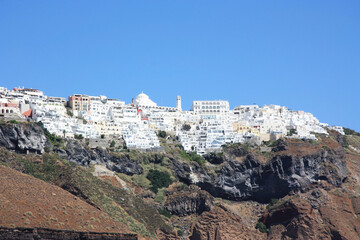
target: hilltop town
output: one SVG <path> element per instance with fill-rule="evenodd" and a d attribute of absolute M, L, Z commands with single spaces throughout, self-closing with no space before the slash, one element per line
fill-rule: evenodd
<path fill-rule="evenodd" d="M 1 185 L 5 186 L 0 199 L 4 203 L 0 210 L 0 239 L 24 239 L 23 236 L 66 238 L 103 239 L 166 239 L 172 240 L 239 239 L 318 239 L 359 239 L 360 190 L 359 186 L 360 134 L 350 129 L 330 126 L 320 122 L 310 113 L 290 110 L 282 106 L 240 105 L 231 110 L 229 102 L 224 100 L 194 101 L 190 110 L 182 110 L 180 95 L 176 97 L 176 107 L 159 106 L 144 93 L 140 93 L 130 103 L 101 96 L 74 94 L 66 98 L 46 96 L 41 90 L 22 88 L 7 89 L 0 88 L 0 159 Z"/>
<path fill-rule="evenodd" d="M 50 133 L 67 138 L 86 138 L 100 143 L 108 138 L 121 139 L 123 143 L 119 148 L 139 149 L 154 151 L 161 151 L 160 143 L 157 135 L 163 131 L 176 136 L 186 151 L 194 151 L 202 155 L 210 152 L 219 151 L 224 144 L 250 142 L 257 145 L 264 141 L 275 140 L 282 137 L 317 140 L 315 134 L 328 134 L 327 128 L 333 129 L 344 135 L 343 128 L 322 123 L 310 113 L 290 110 L 284 106 L 274 105 L 266 105 L 261 107 L 257 105 L 240 105 L 231 110 L 228 100 L 197 100 L 193 102 L 190 110 L 183 110 L 180 96 L 176 96 L 176 107 L 159 106 L 144 93 L 141 93 L 128 104 L 118 99 L 112 99 L 105 96 L 91 96 L 83 94 L 73 94 L 66 99 L 62 97 L 53 97 L 45 95 L 42 91 L 30 88 L 14 88 L 10 90 L 4 87 L 0 87 L 0 116 L 6 119 L 36 121 L 41 123 Z"/>

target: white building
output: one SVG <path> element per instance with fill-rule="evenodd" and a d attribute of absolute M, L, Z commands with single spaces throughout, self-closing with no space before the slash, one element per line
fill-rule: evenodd
<path fill-rule="evenodd" d="M 196 114 L 201 116 L 204 119 L 216 119 L 216 116 L 219 115 L 229 113 L 230 107 L 229 108 L 229 103 L 228 101 L 220 100 L 217 100 L 213 101 L 193 101 L 193 103 L 191 107 L 191 111 L 192 111 Z"/>

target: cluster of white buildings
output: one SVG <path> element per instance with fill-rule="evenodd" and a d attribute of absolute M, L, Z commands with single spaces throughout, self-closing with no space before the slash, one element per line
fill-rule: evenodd
<path fill-rule="evenodd" d="M 82 94 L 74 94 L 66 100 L 60 97 L 51 97 L 44 95 L 42 91 L 20 87 L 9 90 L 0 86 L 0 117 L 7 117 L 31 118 L 35 121 L 41 121 L 50 132 L 63 137 L 72 138 L 76 135 L 81 135 L 86 138 L 105 138 L 109 136 L 123 138 L 128 148 L 145 149 L 155 149 L 161 147 L 156 132 L 161 130 L 177 136 L 186 151 L 195 151 L 200 154 L 220 150 L 222 145 L 229 143 L 233 143 L 249 141 L 259 144 L 263 141 L 273 140 L 283 137 L 310 139 L 316 139 L 315 133 L 327 134 L 327 124 L 320 123 L 312 114 L 301 111 L 293 111 L 279 105 L 272 105 L 260 107 L 256 105 L 244 105 L 238 106 L 231 110 L 228 101 L 221 100 L 205 101 L 193 101 L 190 111 L 182 111 L 181 96 L 176 97 L 176 107 L 159 106 L 150 99 L 148 95 L 141 93 L 128 104 L 118 99 L 111 99 L 104 96 L 90 96 Z M 330 127 L 333 129 L 343 133 L 342 127 Z"/>

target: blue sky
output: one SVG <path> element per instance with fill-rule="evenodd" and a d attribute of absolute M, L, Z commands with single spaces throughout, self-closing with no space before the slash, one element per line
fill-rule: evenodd
<path fill-rule="evenodd" d="M 348 127 L 360 131 L 360 1 L 353 0 L 339 1 L 324 0 L 314 1 L 180 1 L 175 0 L 161 1 L 71 1 L 34 1 L 0 0 L 0 86 L 8 87 L 23 86 L 41 89 L 48 95 L 66 97 L 74 93 L 83 93 L 91 95 L 105 95 L 128 102 L 143 90 L 159 105 L 175 106 L 177 95 L 181 95 L 184 109 L 189 109 L 193 100 L 225 99 L 230 102 L 231 107 L 244 104 L 279 104 L 295 110 L 302 110 L 313 113 L 321 122 Z"/>

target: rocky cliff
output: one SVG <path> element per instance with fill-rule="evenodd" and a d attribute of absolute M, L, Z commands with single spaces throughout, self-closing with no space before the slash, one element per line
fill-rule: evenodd
<path fill-rule="evenodd" d="M 0 124 L 0 145 L 10 150 L 13 150 L 20 153 L 42 153 L 46 150 L 52 149 L 62 157 L 70 161 L 86 167 L 91 163 L 100 164 L 105 166 L 112 171 L 123 173 L 130 175 L 142 173 L 142 168 L 138 163 L 133 161 L 128 157 L 126 155 L 119 157 L 109 154 L 106 150 L 100 149 L 96 149 L 92 150 L 86 147 L 80 142 L 76 140 L 63 140 L 65 145 L 63 148 L 53 147 L 45 134 L 43 129 L 38 125 L 33 123 L 26 123 L 12 124 L 8 123 L 6 124 Z"/>
<path fill-rule="evenodd" d="M 213 208 L 210 212 L 206 212 L 197 218 L 192 229 L 192 233 L 189 239 L 192 240 L 226 240 L 243 239 L 254 240 L 265 239 L 265 235 L 255 231 L 249 229 L 243 225 L 241 217 L 234 214 L 225 208 L 221 206 Z"/>
<path fill-rule="evenodd" d="M 200 214 L 206 211 L 210 211 L 214 206 L 214 198 L 210 194 L 205 191 L 201 190 L 197 186 L 193 186 L 188 189 L 180 190 L 178 189 L 169 193 L 164 204 L 165 209 L 171 213 L 180 216 L 185 216 L 193 214 Z"/>
<path fill-rule="evenodd" d="M 124 173 L 130 175 L 137 174 L 141 174 L 143 170 L 141 166 L 136 162 L 132 161 L 127 155 L 123 155 L 119 157 L 112 155 L 105 150 L 99 148 L 91 150 L 83 146 L 79 141 L 73 140 L 67 140 L 65 149 L 54 149 L 60 156 L 72 162 L 74 162 L 83 166 L 87 166 L 91 163 L 104 165 L 110 170 L 115 172 Z"/>
<path fill-rule="evenodd" d="M 215 166 L 215 171 L 213 166 L 200 166 L 196 163 L 190 164 L 178 161 L 174 159 L 172 167 L 174 171 L 180 180 L 188 184 L 195 184 L 210 193 L 214 196 L 234 200 L 246 200 L 250 199 L 262 202 L 266 202 L 273 198 L 280 198 L 292 192 L 303 191 L 316 185 L 320 180 L 324 180 L 335 186 L 340 186 L 347 176 L 347 171 L 345 159 L 345 153 L 341 145 L 334 141 L 332 141 L 333 146 L 313 146 L 309 143 L 290 142 L 286 148 L 283 146 L 276 146 L 271 154 L 270 159 L 265 162 L 260 160 L 260 154 L 256 155 L 252 152 L 246 152 L 241 145 L 228 149 L 224 149 L 224 153 L 221 160 L 217 159 L 214 161 L 222 164 Z"/>
<path fill-rule="evenodd" d="M 29 152 L 40 153 L 44 152 L 45 147 L 50 147 L 50 143 L 44 134 L 42 128 L 35 124 L 29 124 L 25 123 L 19 124 L 13 124 L 7 123 L 9 124 L 0 124 L 0 146 L 23 153 Z"/>

